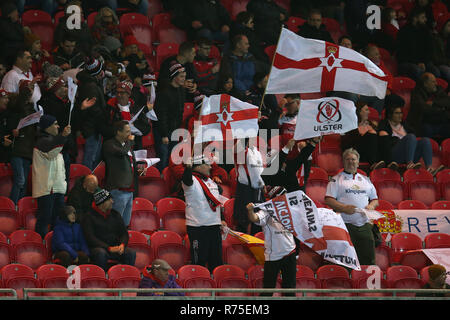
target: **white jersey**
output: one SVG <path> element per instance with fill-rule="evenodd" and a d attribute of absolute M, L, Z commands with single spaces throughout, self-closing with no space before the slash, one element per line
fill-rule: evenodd
<path fill-rule="evenodd" d="M 332 178 L 327 186 L 326 195 L 327 197 L 331 197 L 342 203 L 349 205 L 353 205 L 359 208 L 365 208 L 369 203 L 369 202 L 378 198 L 376 190 L 369 178 L 359 173 L 353 174 L 348 174 L 343 171 Z M 350 214 L 340 213 L 344 222 L 357 226 L 361 226 L 370 221 L 365 214 L 359 213 Z"/>
<path fill-rule="evenodd" d="M 296 246 L 294 239 L 293 234 L 284 227 L 278 219 L 271 217 L 265 210 L 261 210 L 255 213 L 259 217 L 259 222 L 254 223 L 262 227 L 265 238 L 265 261 L 275 261 L 279 260 L 293 252 L 295 250 Z"/>
<path fill-rule="evenodd" d="M 196 177 L 192 176 L 193 184 L 190 186 L 186 186 L 183 182 L 182 185 L 184 192 L 186 204 L 186 208 L 185 212 L 186 218 L 186 225 L 195 227 L 202 226 L 221 225 L 221 213 L 219 205 L 214 212 L 209 204 L 202 188 Z M 220 197 L 218 186 L 214 181 L 209 178 L 204 182 L 210 191 L 216 198 Z"/>

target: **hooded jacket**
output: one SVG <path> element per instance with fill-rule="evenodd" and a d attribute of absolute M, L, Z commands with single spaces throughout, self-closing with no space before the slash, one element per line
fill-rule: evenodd
<path fill-rule="evenodd" d="M 55 226 L 53 231 L 52 244 L 52 252 L 55 253 L 59 251 L 67 251 L 70 255 L 72 259 L 76 259 L 78 255 L 77 251 L 81 251 L 89 255 L 89 251 L 82 229 L 80 224 L 76 223 L 71 223 L 66 219 L 62 219 L 58 218 Z"/>

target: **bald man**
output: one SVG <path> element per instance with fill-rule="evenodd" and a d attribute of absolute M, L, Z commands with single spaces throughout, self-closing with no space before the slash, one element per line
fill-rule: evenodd
<path fill-rule="evenodd" d="M 85 213 L 89 211 L 92 205 L 94 192 L 98 189 L 98 180 L 96 176 L 92 174 L 85 176 L 81 177 L 76 181 L 74 186 L 68 194 L 67 205 L 73 206 L 76 210 L 77 222 L 80 223 L 83 218 Z"/>

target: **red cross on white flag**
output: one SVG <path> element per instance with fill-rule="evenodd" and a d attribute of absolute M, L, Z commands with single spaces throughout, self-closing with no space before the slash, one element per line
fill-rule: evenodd
<path fill-rule="evenodd" d="M 279 40 L 266 90 L 267 94 L 292 93 L 311 93 L 333 91 L 345 91 L 362 95 L 373 96 L 383 99 L 386 93 L 387 83 L 387 78 L 383 71 L 367 58 L 353 50 L 324 41 L 304 38 L 288 30 L 283 28 Z"/>
<path fill-rule="evenodd" d="M 195 134 L 194 144 L 210 141 L 224 141 L 229 137 L 236 139 L 251 137 L 257 137 L 259 128 L 258 123 L 258 114 L 259 108 L 253 105 L 239 100 L 226 94 L 214 95 L 204 98 L 202 107 L 200 113 L 200 118 L 201 124 Z M 230 133 L 227 135 L 227 130 Z"/>

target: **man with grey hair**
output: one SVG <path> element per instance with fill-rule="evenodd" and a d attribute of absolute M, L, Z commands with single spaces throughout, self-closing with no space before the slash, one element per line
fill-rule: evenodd
<path fill-rule="evenodd" d="M 358 172 L 360 154 L 352 147 L 344 151 L 343 156 L 344 170 L 336 175 L 329 181 L 325 197 L 325 204 L 341 215 L 344 222 L 347 228 L 361 265 L 375 265 L 375 242 L 372 230 L 372 225 L 367 216 L 363 213 L 362 209 L 373 210 L 378 206 L 378 202 L 376 189 L 367 176 L 363 175 Z"/>

